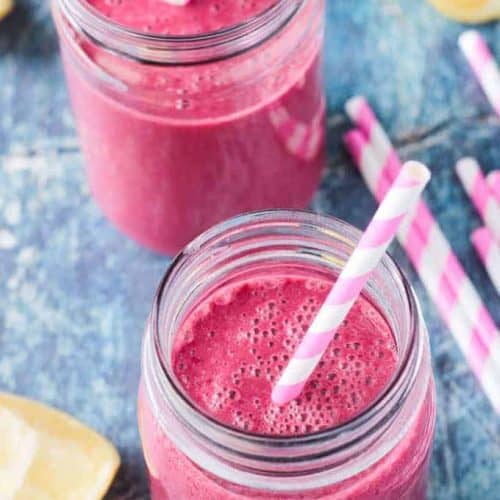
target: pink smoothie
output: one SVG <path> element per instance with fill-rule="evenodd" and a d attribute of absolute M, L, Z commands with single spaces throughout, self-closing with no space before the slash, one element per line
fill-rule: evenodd
<path fill-rule="evenodd" d="M 219 291 L 189 315 L 176 337 L 172 357 L 174 372 L 191 401 L 203 412 L 222 423 L 251 433 L 286 436 L 301 435 L 337 426 L 351 420 L 369 407 L 378 397 L 394 375 L 398 359 L 397 347 L 389 325 L 379 311 L 364 296 L 358 299 L 305 388 L 300 398 L 280 408 L 272 403 L 270 396 L 273 385 L 300 341 L 333 283 L 321 279 L 295 275 L 246 281 Z M 432 398 L 429 394 L 411 431 L 392 452 L 367 470 L 337 485 L 293 498 L 364 499 L 422 499 L 425 495 L 428 449 L 422 453 Z M 152 492 L 155 499 L 200 498 L 216 500 L 257 497 L 255 492 L 227 489 L 204 474 L 177 451 L 158 428 L 141 392 L 139 404 L 141 435 L 150 472 Z M 270 494 L 269 498 L 289 498 Z"/>
<path fill-rule="evenodd" d="M 164 253 L 175 253 L 189 241 L 213 224 L 236 214 L 253 210 L 278 207 L 303 208 L 309 203 L 318 184 L 324 163 L 324 104 L 321 63 L 321 28 L 315 29 L 318 42 L 299 42 L 303 29 L 310 23 L 311 11 L 324 3 L 320 0 L 303 10 L 282 33 L 271 37 L 264 43 L 237 56 L 196 65 L 155 65 L 142 63 L 107 50 L 75 32 L 63 30 L 64 20 L 58 22 L 65 70 L 92 193 L 107 216 L 123 231 L 144 245 Z M 221 29 L 243 22 L 273 6 L 279 0 L 194 0 L 186 7 L 172 6 L 162 0 L 88 0 L 89 4 L 113 22 L 144 32 L 174 35 L 197 34 Z"/>

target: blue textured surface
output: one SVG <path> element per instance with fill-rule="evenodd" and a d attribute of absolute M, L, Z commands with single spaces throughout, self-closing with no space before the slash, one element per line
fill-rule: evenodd
<path fill-rule="evenodd" d="M 89 197 L 68 102 L 47 0 L 20 0 L 16 12 L 0 26 L 0 357 L 0 388 L 36 398 L 69 412 L 108 436 L 119 448 L 124 462 L 109 498 L 147 499 L 147 491 L 135 417 L 135 395 L 139 372 L 139 353 L 142 330 L 156 284 L 169 261 L 155 256 L 119 235 L 104 219 Z M 326 66 L 329 113 L 330 166 L 313 208 L 364 226 L 376 206 L 340 145 L 340 133 L 349 127 L 341 108 L 345 99 L 360 92 L 370 97 L 404 158 L 422 159 L 431 165 L 435 177 L 425 196 L 496 319 L 500 323 L 500 303 L 469 243 L 468 235 L 479 222 L 453 175 L 454 160 L 467 153 L 477 156 L 487 170 L 500 167 L 500 121 L 494 117 L 455 44 L 462 27 L 439 16 L 421 0 L 328 0 L 328 21 Z M 496 417 L 476 384 L 450 335 L 445 330 L 401 250 L 393 251 L 414 282 L 430 328 L 439 402 L 438 426 L 432 466 L 431 493 L 432 499 L 500 499 L 500 419 Z M 500 58 L 500 26 L 494 23 L 481 29 Z"/>

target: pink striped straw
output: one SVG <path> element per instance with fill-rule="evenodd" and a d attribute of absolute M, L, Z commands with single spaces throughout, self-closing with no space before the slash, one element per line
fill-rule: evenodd
<path fill-rule="evenodd" d="M 471 158 L 464 158 L 459 160 L 456 166 L 456 172 L 465 190 L 485 224 L 490 230 L 498 241 L 500 241 L 500 205 L 497 201 L 484 176 L 479 165 L 475 159 Z"/>
<path fill-rule="evenodd" d="M 459 40 L 459 45 L 473 70 L 483 90 L 496 113 L 500 116 L 500 70 L 490 50 L 481 34 L 475 30 L 468 30 L 460 35 Z"/>
<path fill-rule="evenodd" d="M 162 0 L 165 1 L 165 2 L 175 6 L 183 6 L 187 5 L 190 1 L 191 0 Z"/>
<path fill-rule="evenodd" d="M 487 177 L 487 182 L 495 198 L 500 205 L 500 170 L 494 170 L 488 174 Z"/>
<path fill-rule="evenodd" d="M 500 248 L 490 230 L 485 227 L 481 227 L 473 232 L 471 236 L 471 240 L 490 278 L 496 289 L 498 294 L 500 294 Z"/>
<path fill-rule="evenodd" d="M 289 111 L 284 106 L 280 105 L 273 107 L 269 112 L 269 119 L 275 130 L 288 151 L 288 152 L 302 160 L 306 161 L 310 161 L 315 158 L 320 150 L 323 143 L 324 133 L 324 123 L 326 108 L 326 101 L 324 97 L 321 100 L 319 107 L 312 119 L 309 123 L 298 120 L 290 115 Z"/>
<path fill-rule="evenodd" d="M 392 241 L 399 227 L 410 210 L 415 204 L 430 179 L 430 171 L 423 165 L 416 162 L 408 162 L 403 167 L 400 174 L 382 202 L 359 242 L 299 346 L 280 378 L 272 393 L 272 401 L 279 405 L 285 404 L 298 396 L 323 355 L 337 330 L 358 297 Z"/>
<path fill-rule="evenodd" d="M 398 232 L 398 238 L 437 308 L 439 313 L 455 339 L 482 388 L 495 409 L 500 415 L 500 335 L 492 333 L 485 341 L 478 327 L 484 314 L 488 315 L 486 325 L 490 321 L 488 311 L 484 308 L 477 313 L 477 321 L 473 322 L 466 313 L 461 303 L 468 295 L 462 291 L 467 289 L 463 287 L 457 290 L 453 287 L 443 272 L 443 268 L 460 275 L 461 269 L 454 266 L 453 260 L 443 258 L 444 254 L 438 253 L 436 257 L 431 250 L 436 248 L 435 242 L 439 239 L 440 230 L 436 223 L 429 220 L 422 210 L 422 203 L 418 202 L 413 218 L 409 216 Z M 373 147 L 360 130 L 354 130 L 345 135 L 345 142 L 360 170 L 369 189 L 380 202 L 390 182 L 380 179 L 380 164 Z M 426 249 L 426 241 L 421 241 L 421 237 L 415 228 L 415 222 L 420 216 L 424 217 L 425 224 L 435 224 L 430 230 Z M 494 324 L 487 331 L 495 332 Z"/>
<path fill-rule="evenodd" d="M 414 247 L 416 253 L 413 264 L 417 272 L 428 273 L 428 285 L 432 287 L 431 297 L 445 292 L 450 301 L 449 308 L 454 310 L 461 308 L 469 319 L 471 331 L 477 333 L 484 345 L 490 350 L 490 354 L 500 367 L 500 346 L 497 347 L 497 342 L 500 338 L 497 328 L 474 286 L 457 258 L 443 232 L 425 203 L 422 199 L 418 204 L 414 215 L 400 232 L 400 241 L 405 248 Z M 401 167 L 401 162 L 389 138 L 364 97 L 356 97 L 346 102 L 346 109 L 353 122 L 360 128 L 362 133 L 354 132 L 353 155 L 359 162 L 366 157 L 371 160 L 362 173 L 373 181 L 373 194 L 379 201 L 383 196 L 388 185 L 397 175 Z M 366 149 L 368 154 L 363 154 Z"/>

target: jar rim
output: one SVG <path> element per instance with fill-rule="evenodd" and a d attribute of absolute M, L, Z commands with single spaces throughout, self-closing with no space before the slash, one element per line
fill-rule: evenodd
<path fill-rule="evenodd" d="M 286 26 L 308 0 L 277 0 L 276 4 L 242 22 L 213 31 L 204 33 L 187 35 L 174 35 L 147 33 L 116 22 L 104 15 L 84 0 L 52 0 L 59 6 L 74 29 L 85 34 L 95 43 L 109 50 L 143 63 L 170 65 L 189 65 L 213 62 L 239 55 L 260 45 Z"/>
<path fill-rule="evenodd" d="M 205 425 L 210 431 L 231 436 L 233 444 L 242 441 L 257 446 L 291 450 L 294 446 L 304 448 L 306 454 L 301 452 L 298 457 L 279 457 L 280 461 L 304 460 L 313 456 L 306 451 L 308 447 L 313 447 L 319 442 L 338 443 L 333 448 L 329 448 L 328 453 L 339 453 L 357 444 L 365 438 L 368 432 L 375 432 L 393 418 L 408 396 L 416 380 L 423 353 L 423 342 L 419 333 L 422 327 L 418 305 L 412 288 L 399 267 L 387 253 L 383 260 L 383 265 L 387 267 L 404 296 L 407 303 L 410 318 L 409 327 L 410 340 L 403 358 L 391 381 L 375 401 L 361 413 L 351 420 L 338 426 L 306 435 L 292 436 L 271 436 L 246 432 L 221 423 L 202 412 L 192 404 L 169 372 L 161 339 L 160 315 L 166 289 L 170 283 L 171 277 L 186 260 L 207 249 L 221 238 L 229 238 L 243 229 L 246 224 L 267 222 L 275 225 L 284 219 L 314 226 L 321 231 L 344 231 L 351 240 L 358 240 L 361 235 L 360 231 L 340 219 L 304 211 L 288 210 L 268 210 L 243 214 L 213 227 L 195 239 L 175 258 L 162 279 L 155 297 L 151 319 L 151 324 L 154 347 L 154 356 L 158 359 L 162 379 L 175 393 L 175 401 L 190 413 L 192 429 Z M 276 461 L 276 457 L 261 456 L 262 460 Z M 338 439 L 343 436 L 348 436 L 343 442 Z M 240 450 L 242 456 L 250 457 Z"/>

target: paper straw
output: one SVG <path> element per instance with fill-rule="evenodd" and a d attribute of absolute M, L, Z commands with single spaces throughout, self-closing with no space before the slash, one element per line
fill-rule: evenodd
<path fill-rule="evenodd" d="M 398 238 L 442 318 L 452 334 L 480 385 L 496 411 L 500 414 L 500 338 L 498 334 L 485 341 L 477 327 L 487 312 L 485 308 L 477 313 L 478 321 L 474 323 L 465 312 L 460 302 L 461 294 L 454 289 L 443 273 L 443 268 L 452 270 L 454 266 L 448 266 L 446 258 L 441 254 L 434 255 L 428 250 L 433 248 L 439 231 L 437 224 L 431 229 L 428 248 L 424 249 L 426 245 L 415 230 L 408 229 L 419 216 L 422 206 L 420 201 L 412 217 L 408 218 L 398 232 Z M 346 146 L 353 156 L 369 189 L 379 201 L 383 195 L 379 178 L 373 173 L 381 168 L 374 149 L 360 131 L 356 130 L 345 135 Z M 455 269 L 459 275 L 461 269 Z"/>
<path fill-rule="evenodd" d="M 498 203 L 500 204 L 500 170 L 494 170 L 487 175 L 487 181 L 488 185 L 490 188 Z"/>
<path fill-rule="evenodd" d="M 500 206 L 492 192 L 476 160 L 472 158 L 464 158 L 459 160 L 456 166 L 456 172 L 465 190 L 485 224 L 490 230 L 498 241 L 500 241 Z"/>
<path fill-rule="evenodd" d="M 305 122 L 292 117 L 285 106 L 278 105 L 270 109 L 269 114 L 270 122 L 289 153 L 305 161 L 311 161 L 317 156 L 322 146 L 325 133 L 324 124 L 326 109 L 326 99 L 322 97 L 318 108 L 310 122 Z"/>
<path fill-rule="evenodd" d="M 373 154 L 380 165 L 374 166 L 375 172 L 371 175 L 376 175 L 380 182 L 383 182 L 384 177 L 393 178 L 397 173 L 401 167 L 401 162 L 387 134 L 366 99 L 362 96 L 357 96 L 348 100 L 345 105 L 346 112 L 353 122 L 366 137 L 369 143 L 373 148 Z"/>
<path fill-rule="evenodd" d="M 450 308 L 460 307 L 469 319 L 472 326 L 471 331 L 478 332 L 485 346 L 493 346 L 500 337 L 495 324 L 474 286 L 463 268 L 440 227 L 423 200 L 418 203 L 414 217 L 400 230 L 400 241 L 404 247 L 414 246 L 417 252 L 414 264 L 417 271 L 432 269 L 429 278 L 433 289 L 438 291 L 442 288 L 449 290 Z M 369 175 L 377 180 L 373 193 L 379 201 L 384 194 L 384 187 L 393 180 L 400 170 L 401 162 L 389 138 L 364 97 L 354 97 L 346 103 L 346 110 L 353 121 L 363 132 L 358 138 L 359 144 L 353 144 L 359 149 L 355 153 L 359 158 L 367 145 L 373 146 L 369 155 L 375 159 L 367 170 L 371 170 Z M 500 366 L 500 349 L 496 350 L 491 347 L 491 355 Z"/>
<path fill-rule="evenodd" d="M 191 0 L 162 0 L 165 2 L 172 5 L 177 6 L 183 6 L 187 5 L 190 1 Z"/>
<path fill-rule="evenodd" d="M 468 30 L 460 35 L 459 40 L 459 45 L 473 70 L 480 84 L 495 112 L 500 116 L 500 70 L 490 50 L 481 34 L 475 30 Z"/>
<path fill-rule="evenodd" d="M 490 278 L 496 289 L 498 294 L 500 294 L 500 248 L 491 232 L 487 227 L 481 227 L 473 232 L 471 236 L 471 240 Z"/>
<path fill-rule="evenodd" d="M 430 171 L 423 165 L 416 162 L 408 162 L 403 167 L 400 174 L 382 202 L 325 301 L 289 363 L 286 367 L 272 393 L 273 402 L 282 405 L 297 397 L 322 357 L 334 335 L 356 300 L 388 248 L 403 220 L 415 204 L 430 179 Z"/>

